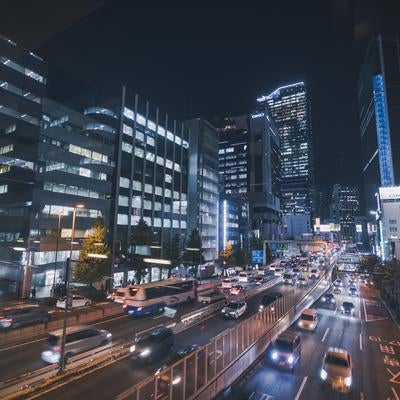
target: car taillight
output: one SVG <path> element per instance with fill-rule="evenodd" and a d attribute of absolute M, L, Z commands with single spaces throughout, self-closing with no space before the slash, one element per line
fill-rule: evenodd
<path fill-rule="evenodd" d="M 126 303 L 125 305 L 124 303 L 123 308 L 126 309 L 127 307 Z"/>
<path fill-rule="evenodd" d="M 139 307 L 138 306 L 137 311 L 141 312 L 139 311 L 142 311 L 143 307 Z"/>

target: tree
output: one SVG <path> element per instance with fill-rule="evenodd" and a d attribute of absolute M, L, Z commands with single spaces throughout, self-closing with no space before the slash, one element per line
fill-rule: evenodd
<path fill-rule="evenodd" d="M 197 229 L 193 229 L 187 242 L 186 243 L 186 249 L 183 255 L 183 260 L 188 263 L 192 264 L 195 268 L 195 276 L 197 279 L 198 266 L 202 263 L 204 259 L 202 253 L 202 241 L 200 233 Z"/>
<path fill-rule="evenodd" d="M 227 241 L 224 248 L 220 253 L 220 258 L 227 263 L 233 261 L 233 256 L 232 258 L 233 252 L 233 247 L 231 243 L 232 242 Z"/>
<path fill-rule="evenodd" d="M 149 247 L 151 245 L 152 241 L 153 234 L 151 229 L 142 217 L 132 229 L 130 241 L 130 248 L 125 256 L 127 261 L 132 267 L 136 273 L 136 278 L 139 284 L 142 280 L 142 279 L 146 274 L 146 268 L 148 267 L 144 261 L 145 256 L 149 255 L 150 252 Z"/>
<path fill-rule="evenodd" d="M 233 253 L 233 258 L 236 265 L 240 266 L 244 267 L 243 266 L 247 265 L 248 260 L 246 251 L 242 248 L 239 247 L 241 246 L 235 246 Z"/>
<path fill-rule="evenodd" d="M 171 264 L 168 268 L 168 277 L 170 277 L 172 268 L 179 264 L 181 260 L 181 254 L 180 237 L 177 233 L 167 245 L 165 250 L 166 258 L 170 260 Z"/>
<path fill-rule="evenodd" d="M 384 298 L 388 303 L 390 307 L 394 308 L 398 315 L 400 314 L 400 261 L 393 260 L 385 264 L 384 269 L 384 275 L 382 283 L 382 294 Z"/>
<path fill-rule="evenodd" d="M 106 237 L 107 229 L 103 220 L 100 216 L 96 221 L 88 236 L 84 239 L 77 263 L 73 271 L 74 278 L 79 282 L 85 283 L 92 287 L 95 282 L 100 281 L 109 272 L 108 270 L 110 251 L 108 246 L 106 243 Z M 99 255 L 105 257 L 103 258 L 97 257 L 92 255 Z"/>

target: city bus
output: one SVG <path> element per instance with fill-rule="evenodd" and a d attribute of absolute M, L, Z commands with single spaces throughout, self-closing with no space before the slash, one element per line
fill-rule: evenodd
<path fill-rule="evenodd" d="M 190 278 L 173 278 L 154 282 L 140 285 L 130 285 L 125 288 L 118 289 L 115 299 L 116 302 L 121 302 L 120 297 L 123 294 L 124 311 L 130 315 L 137 316 L 142 315 L 146 315 L 164 311 L 164 307 L 169 306 L 173 306 L 185 302 L 189 302 L 195 299 L 195 280 Z"/>

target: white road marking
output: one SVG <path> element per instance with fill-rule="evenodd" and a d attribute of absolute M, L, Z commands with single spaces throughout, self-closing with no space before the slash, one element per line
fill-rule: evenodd
<path fill-rule="evenodd" d="M 294 400 L 299 400 L 300 396 L 308 378 L 306 375 L 303 379 L 303 380 L 299 389 Z"/>
<path fill-rule="evenodd" d="M 336 315 L 338 308 L 339 307 L 336 307 L 334 313 Z"/>
<path fill-rule="evenodd" d="M 40 338 L 42 339 L 37 339 L 32 341 L 26 342 L 12 346 L 6 348 L 0 349 L 0 352 L 2 352 L 16 348 L 20 347 L 37 342 L 45 340 L 47 338 Z"/>
<path fill-rule="evenodd" d="M 361 352 L 363 350 L 362 341 L 362 335 L 360 332 L 359 339 L 359 345 Z"/>
<path fill-rule="evenodd" d="M 322 342 L 324 342 L 328 333 L 330 329 L 329 327 L 328 327 L 325 332 L 322 338 Z"/>
<path fill-rule="evenodd" d="M 47 335 L 46 337 L 22 343 L 8 347 L 1 349 L 0 348 L 0 352 L 3 352 L 9 350 L 27 345 L 41 341 L 46 340 L 47 340 Z M 101 321 L 96 323 L 90 324 L 91 325 L 97 325 L 112 321 L 116 321 L 115 320 L 128 317 L 128 315 L 123 315 L 117 317 Z"/>
<path fill-rule="evenodd" d="M 363 392 L 360 392 L 360 400 L 364 400 L 365 399 L 364 394 Z"/>
<path fill-rule="evenodd" d="M 166 315 L 162 314 L 160 315 L 159 315 L 155 317 L 153 317 L 153 320 L 163 317 L 166 317 L 164 316 Z"/>
<path fill-rule="evenodd" d="M 363 298 L 362 300 L 364 311 L 365 317 L 365 321 L 368 322 L 368 318 L 366 310 L 365 301 Z"/>

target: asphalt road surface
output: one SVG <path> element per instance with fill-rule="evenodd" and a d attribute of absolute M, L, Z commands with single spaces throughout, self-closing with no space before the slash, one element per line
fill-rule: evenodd
<path fill-rule="evenodd" d="M 39 397 L 42 399 L 55 399 L 96 398 L 96 400 L 107 399 L 113 398 L 117 395 L 154 373 L 165 360 L 161 360 L 151 365 L 143 365 L 136 362 L 129 357 L 126 357 L 106 367 L 100 369 L 74 382 L 58 388 Z M 175 338 L 176 348 L 179 349 L 194 343 L 201 345 L 206 344 L 209 340 L 223 331 L 239 323 L 242 319 L 236 320 L 225 319 L 219 314 L 197 324 L 186 330 L 177 334 Z M 266 290 L 266 292 L 279 290 L 283 293 L 289 293 L 295 290 L 296 296 L 301 297 L 307 289 L 296 289 L 291 286 L 282 284 L 278 284 L 272 288 Z M 257 312 L 260 299 L 265 292 L 263 292 L 247 300 L 248 308 L 247 316 Z"/>
<path fill-rule="evenodd" d="M 235 399 L 270 400 L 274 399 L 285 400 L 355 399 L 360 400 L 400 400 L 400 337 L 399 330 L 389 317 L 387 312 L 378 298 L 375 290 L 363 284 L 356 283 L 361 297 L 349 297 L 347 279 L 342 275 L 345 285 L 341 295 L 336 295 L 336 306 L 328 307 L 320 301 L 314 305 L 319 315 L 319 322 L 315 333 L 303 331 L 297 328 L 297 321 L 289 329 L 301 333 L 302 349 L 302 356 L 293 373 L 275 368 L 266 357 L 241 380 L 238 384 L 231 388 L 230 393 L 226 398 L 231 400 Z M 338 347 L 348 350 L 352 356 L 353 366 L 353 383 L 349 394 L 343 394 L 335 392 L 321 382 L 320 375 L 323 356 L 329 347 Z M 351 301 L 356 305 L 355 316 L 342 315 L 340 311 L 341 302 L 345 300 Z"/>

